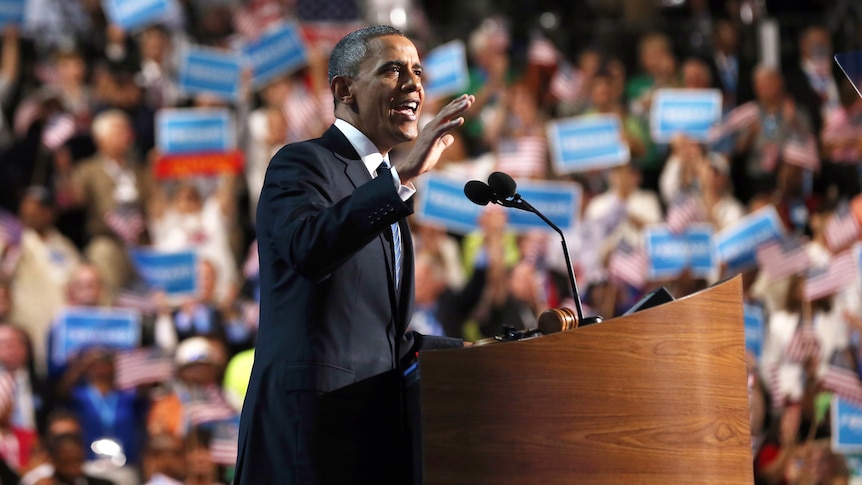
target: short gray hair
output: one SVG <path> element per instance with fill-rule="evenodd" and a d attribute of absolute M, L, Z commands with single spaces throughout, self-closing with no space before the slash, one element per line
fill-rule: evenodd
<path fill-rule="evenodd" d="M 328 78 L 330 82 L 337 76 L 356 77 L 359 70 L 359 66 L 367 54 L 368 43 L 373 39 L 385 36 L 394 35 L 407 37 L 402 31 L 393 27 L 384 25 L 376 25 L 357 30 L 348 34 L 338 42 L 331 53 L 328 68 Z"/>

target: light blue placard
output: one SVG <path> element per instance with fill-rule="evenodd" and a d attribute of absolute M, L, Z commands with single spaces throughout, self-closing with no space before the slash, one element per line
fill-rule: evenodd
<path fill-rule="evenodd" d="M 196 268 L 197 258 L 195 252 L 191 250 L 174 252 L 165 252 L 141 249 L 132 251 L 131 256 L 138 272 L 143 280 L 150 288 L 162 290 L 169 296 L 179 296 L 195 294 L 197 286 Z"/>
<path fill-rule="evenodd" d="M 558 182 L 538 182 L 532 181 L 518 181 L 517 193 L 532 206 L 543 214 L 561 229 L 565 231 L 575 228 L 579 219 L 582 191 L 580 185 L 574 183 Z M 535 214 L 517 209 L 508 208 L 509 227 L 518 232 L 524 232 L 535 229 L 548 230 L 553 230 Z"/>
<path fill-rule="evenodd" d="M 140 314 L 134 310 L 111 308 L 95 308 L 74 307 L 62 311 L 56 323 L 52 348 L 52 362 L 57 365 L 62 365 L 78 350 L 85 347 L 102 346 L 120 349 L 129 349 L 137 347 L 140 342 Z"/>
<path fill-rule="evenodd" d="M 470 201 L 464 193 L 465 180 L 434 173 L 428 173 L 421 178 L 421 186 L 418 192 L 418 205 L 416 209 L 416 214 L 419 219 L 439 224 L 456 233 L 465 234 L 477 229 L 477 219 L 485 208 Z"/>
<path fill-rule="evenodd" d="M 178 7 L 173 0 L 103 0 L 104 10 L 110 21 L 127 31 L 157 23 L 168 18 L 179 11 Z"/>
<path fill-rule="evenodd" d="M 241 71 L 240 56 L 236 53 L 197 46 L 188 48 L 182 58 L 179 74 L 178 84 L 181 90 L 188 95 L 208 93 L 229 101 L 236 100 L 239 94 Z"/>
<path fill-rule="evenodd" d="M 296 70 L 307 64 L 307 57 L 305 44 L 297 24 L 292 22 L 279 24 L 275 27 L 269 29 L 257 40 L 244 46 L 241 52 L 252 69 L 252 86 L 260 88 L 278 76 Z"/>
<path fill-rule="evenodd" d="M 764 330 L 765 318 L 763 305 L 744 303 L 744 327 L 745 343 L 746 349 L 754 355 L 759 361 L 761 354 L 764 335 Z"/>
<path fill-rule="evenodd" d="M 690 260 L 689 262 L 693 276 L 700 278 L 707 278 L 711 276 L 715 270 L 715 256 L 712 243 L 714 234 L 712 226 L 708 224 L 693 224 L 684 231 L 686 237 Z"/>
<path fill-rule="evenodd" d="M 650 279 L 666 279 L 676 277 L 689 265 L 689 254 L 686 237 L 683 233 L 675 234 L 664 225 L 647 227 L 645 233 L 647 253 L 650 261 Z"/>
<path fill-rule="evenodd" d="M 628 147 L 621 139 L 621 124 L 619 118 L 613 115 L 587 115 L 550 122 L 546 129 L 553 163 L 557 173 L 570 173 L 612 167 L 627 163 L 631 159 Z"/>
<path fill-rule="evenodd" d="M 714 243 L 718 262 L 727 263 L 728 268 L 735 270 L 742 270 L 757 265 L 756 250 L 762 244 L 780 238 L 784 233 L 784 228 L 774 207 L 768 206 L 746 216 L 734 225 L 723 230 L 716 235 Z"/>
<path fill-rule="evenodd" d="M 659 89 L 653 99 L 650 117 L 650 127 L 653 140 L 662 143 L 670 142 L 674 135 L 681 133 L 697 141 L 706 141 L 711 127 L 721 119 L 722 109 L 722 96 L 720 91 L 716 89 Z"/>
<path fill-rule="evenodd" d="M 423 84 L 426 96 L 431 99 L 462 93 L 469 87 L 469 78 L 465 47 L 463 41 L 455 40 L 439 46 L 427 53 L 422 61 L 423 69 Z"/>
<path fill-rule="evenodd" d="M 23 24 L 25 7 L 26 0 L 0 0 L 0 28 L 10 24 L 21 26 Z"/>
<path fill-rule="evenodd" d="M 433 173 L 423 176 L 419 201 L 416 211 L 418 219 L 439 224 L 454 232 L 465 234 L 477 228 L 477 219 L 485 208 L 470 201 L 464 193 L 465 180 Z M 577 225 L 583 189 L 576 183 L 552 182 L 539 183 L 531 181 L 518 184 L 517 192 L 534 207 L 563 230 L 569 230 Z M 512 208 L 506 208 L 509 228 L 517 232 L 524 232 L 535 229 L 553 230 L 535 214 Z"/>
<path fill-rule="evenodd" d="M 862 409 L 836 395 L 833 395 L 832 402 L 832 450 L 843 453 L 850 452 L 858 452 L 862 451 Z"/>
<path fill-rule="evenodd" d="M 704 224 L 696 224 L 686 228 L 683 232 L 675 234 L 664 225 L 659 225 L 648 227 L 645 232 L 646 246 L 650 261 L 650 279 L 664 279 L 677 277 L 685 268 L 690 268 L 693 276 L 702 278 L 710 276 L 713 270 L 712 231 L 711 226 Z"/>
<path fill-rule="evenodd" d="M 227 152 L 236 148 L 236 130 L 233 116 L 228 109 L 181 108 L 179 109 L 162 109 L 157 113 L 156 128 L 156 145 L 161 154 L 198 153 Z"/>

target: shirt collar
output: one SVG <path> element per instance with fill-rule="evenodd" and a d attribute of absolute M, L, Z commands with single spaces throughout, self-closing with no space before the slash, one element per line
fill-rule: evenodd
<path fill-rule="evenodd" d="M 385 158 L 370 139 L 358 129 L 347 121 L 340 119 L 335 119 L 334 126 L 340 130 L 350 143 L 360 157 L 365 166 L 372 178 L 376 177 L 377 169 Z"/>

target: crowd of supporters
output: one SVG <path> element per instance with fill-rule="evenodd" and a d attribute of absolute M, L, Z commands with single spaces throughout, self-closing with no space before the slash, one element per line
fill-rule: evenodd
<path fill-rule="evenodd" d="M 108 21 L 99 1 L 63 1 L 61 9 L 40 8 L 34 0 L 25 24 L 4 26 L 0 54 L 0 365 L 0 482 L 69 483 L 85 475 L 91 483 L 230 483 L 237 421 L 252 361 L 257 321 L 257 257 L 253 216 L 269 158 L 284 144 L 321 135 L 334 118 L 327 77 L 327 41 L 308 42 L 307 65 L 256 88 L 245 81 L 237 100 L 183 92 L 177 78 L 179 53 L 192 44 L 224 49 L 296 14 L 296 1 L 179 1 L 182 8 L 166 21 L 127 33 Z M 694 0 L 676 18 L 673 34 L 646 28 L 637 31 L 636 44 L 611 49 L 596 37 L 571 48 L 538 31 L 520 32 L 506 15 L 490 15 L 457 36 L 468 47 L 469 91 L 477 100 L 437 170 L 467 182 L 501 170 L 520 180 L 579 183 L 583 196 L 578 222 L 566 235 L 587 315 L 618 316 L 659 285 L 680 298 L 742 270 L 747 304 L 759 308 L 764 318 L 762 351 L 749 351 L 753 457 L 757 483 L 846 483 L 851 474 L 847 459 L 829 448 L 831 392 L 862 403 L 862 384 L 858 383 L 862 301 L 858 283 L 815 296 L 805 289 L 811 268 L 830 266 L 857 241 L 862 143 L 862 98 L 833 62 L 836 37 L 825 22 L 828 8 L 816 9 L 781 42 L 780 65 L 761 63 L 752 26 L 765 12 L 740 8 L 757 2 L 720 2 L 719 9 Z M 473 231 L 463 234 L 413 216 L 417 307 L 410 326 L 419 332 L 477 340 L 532 327 L 544 309 L 574 305 L 558 238 L 544 231 L 512 232 L 505 208 L 491 205 L 482 212 Z M 754 265 L 740 269 L 718 265 L 709 277 L 685 271 L 670 279 L 649 279 L 644 254 L 644 229 L 661 223 L 677 230 L 698 222 L 722 231 L 770 205 L 807 257 L 789 272 Z M 156 116 L 162 109 L 177 108 L 226 108 L 233 114 L 243 169 L 210 176 L 156 177 Z M 560 174 L 551 162 L 545 126 L 551 120 L 594 114 L 618 115 L 631 161 L 611 168 Z M 677 135 L 668 144 L 652 139 L 649 116 L 654 93 L 665 88 L 720 90 L 724 111 L 708 142 Z M 139 322 L 137 348 L 120 350 L 102 345 L 82 346 L 62 354 L 65 330 L 57 322 L 68 310 L 131 309 Z M 196 294 L 177 298 L 146 286 L 129 254 L 140 247 L 163 251 L 194 250 L 197 255 Z M 409 34 L 424 52 L 445 41 L 419 7 L 412 6 Z M 427 101 L 421 116 L 429 119 L 446 98 Z M 840 372 L 850 373 L 850 385 L 829 385 Z M 338 32 L 363 24 L 343 24 Z"/>

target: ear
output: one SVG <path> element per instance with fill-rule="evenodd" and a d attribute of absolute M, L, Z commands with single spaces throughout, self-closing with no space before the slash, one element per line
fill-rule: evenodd
<path fill-rule="evenodd" d="M 350 105 L 354 102 L 353 89 L 353 81 L 351 78 L 344 76 L 335 76 L 330 83 L 330 88 L 333 95 L 341 104 Z"/>

